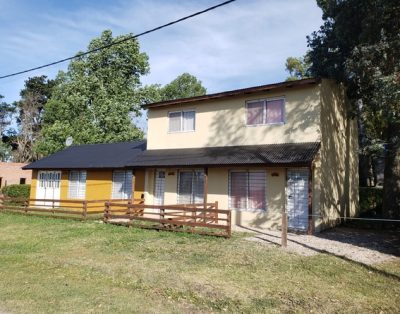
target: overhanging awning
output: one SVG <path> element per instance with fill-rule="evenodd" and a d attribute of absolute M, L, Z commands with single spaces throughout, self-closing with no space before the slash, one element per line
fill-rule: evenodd
<path fill-rule="evenodd" d="M 320 142 L 308 142 L 306 143 L 290 143 L 262 145 L 240 146 L 210 147 L 197 148 L 173 149 L 147 150 L 137 156 L 127 167 L 167 167 L 222 166 L 234 165 L 238 166 L 243 165 L 286 166 L 301 165 L 308 165 L 312 162 L 320 147 Z"/>

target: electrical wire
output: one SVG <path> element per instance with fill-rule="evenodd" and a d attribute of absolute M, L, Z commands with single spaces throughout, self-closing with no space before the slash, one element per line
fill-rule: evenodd
<path fill-rule="evenodd" d="M 135 35 L 133 35 L 106 45 L 84 52 L 71 57 L 69 57 L 43 65 L 17 72 L 1 76 L 0 75 L 0 79 L 4 79 L 10 77 L 19 75 L 37 70 L 48 67 L 81 57 L 99 51 L 122 43 L 151 33 L 173 25 L 186 20 L 205 13 L 226 5 L 237 0 L 229 0 L 219 4 L 200 11 L 194 13 L 178 19 L 162 25 L 140 33 Z"/>

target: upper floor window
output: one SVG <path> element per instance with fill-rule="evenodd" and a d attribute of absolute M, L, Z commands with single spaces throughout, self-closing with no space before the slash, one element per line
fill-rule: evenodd
<path fill-rule="evenodd" d="M 169 132 L 181 132 L 194 131 L 195 129 L 195 111 L 177 111 L 175 112 L 169 112 L 168 117 L 169 115 Z"/>
<path fill-rule="evenodd" d="M 247 125 L 262 125 L 269 124 L 284 123 L 284 111 L 285 101 L 283 97 L 278 99 L 269 99 L 250 101 L 246 102 L 246 121 Z"/>

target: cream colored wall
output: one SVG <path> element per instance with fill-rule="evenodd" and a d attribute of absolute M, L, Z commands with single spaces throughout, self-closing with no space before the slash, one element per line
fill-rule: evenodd
<path fill-rule="evenodd" d="M 266 170 L 267 180 L 266 192 L 267 202 L 267 211 L 256 211 L 258 212 L 232 210 L 232 224 L 240 225 L 251 228 L 263 228 L 276 229 L 280 227 L 281 223 L 281 213 L 282 209 L 285 204 L 285 168 L 255 168 Z M 208 197 L 207 202 L 213 202 L 218 201 L 219 209 L 229 209 L 228 186 L 229 171 L 233 169 L 245 169 L 243 168 L 209 168 L 208 173 Z M 165 194 L 164 203 L 167 205 L 172 205 L 177 203 L 177 187 L 178 169 L 166 169 L 166 175 Z M 154 169 L 148 169 L 146 172 L 146 204 L 153 204 L 154 182 Z M 272 176 L 271 173 L 277 173 L 279 176 Z"/>
<path fill-rule="evenodd" d="M 288 89 L 243 97 L 230 98 L 224 100 L 199 102 L 195 104 L 177 105 L 166 108 L 152 109 L 148 110 L 148 124 L 147 149 L 183 148 L 215 146 L 250 145 L 277 143 L 302 142 L 318 141 L 320 137 L 319 119 L 320 109 L 320 98 L 318 85 L 311 85 L 307 87 Z M 246 126 L 245 107 L 245 101 L 284 96 L 286 101 L 285 106 L 285 124 L 254 126 Z M 168 133 L 168 112 L 179 110 L 192 110 L 196 110 L 196 123 L 195 132 Z"/>
<path fill-rule="evenodd" d="M 346 107 L 346 99 L 344 90 L 331 81 L 323 80 L 321 87 L 321 133 L 322 137 L 320 155 L 321 153 L 321 182 L 320 211 L 323 218 L 319 227 L 323 228 L 335 225 L 335 219 L 341 216 L 354 216 L 358 211 L 358 133 L 356 119 L 350 119 Z"/>

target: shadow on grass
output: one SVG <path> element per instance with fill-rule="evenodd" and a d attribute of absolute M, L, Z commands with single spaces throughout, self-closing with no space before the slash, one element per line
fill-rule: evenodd
<path fill-rule="evenodd" d="M 339 255 L 329 251 L 322 249 L 288 238 L 288 242 L 294 243 L 311 250 L 315 252 L 332 256 L 338 258 L 355 265 L 359 266 L 369 271 L 400 282 L 400 276 L 374 267 L 370 265 L 354 260 L 343 255 Z M 272 238 L 281 239 L 281 237 L 270 233 L 264 232 L 244 226 L 239 227 L 243 228 L 261 235 L 265 235 Z M 261 237 L 255 237 L 255 238 L 272 244 L 277 246 L 281 246 L 278 243 Z M 326 239 L 333 240 L 328 238 Z"/>

